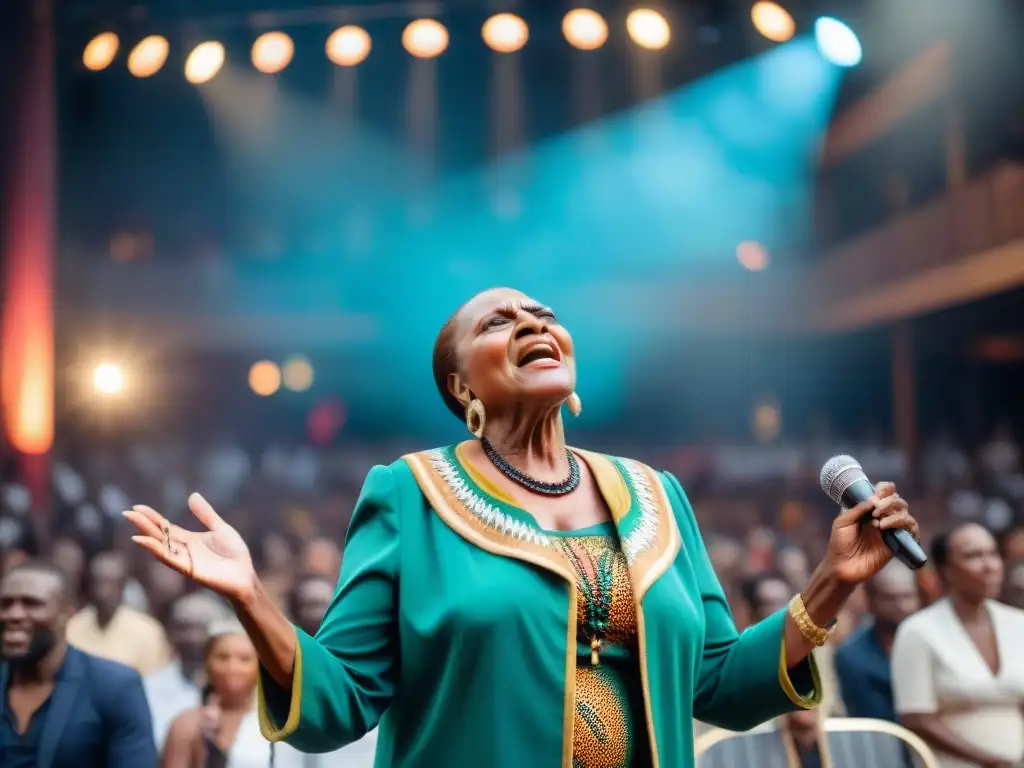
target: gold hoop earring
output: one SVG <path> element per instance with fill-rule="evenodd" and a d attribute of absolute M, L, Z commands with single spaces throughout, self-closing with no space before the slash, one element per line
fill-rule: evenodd
<path fill-rule="evenodd" d="M 566 402 L 569 411 L 574 417 L 578 417 L 582 410 L 582 404 L 581 400 L 577 394 L 574 391 L 568 398 Z"/>
<path fill-rule="evenodd" d="M 485 409 L 483 404 L 479 399 L 473 398 L 466 408 L 466 425 L 469 432 L 479 439 L 483 436 L 486 419 Z"/>

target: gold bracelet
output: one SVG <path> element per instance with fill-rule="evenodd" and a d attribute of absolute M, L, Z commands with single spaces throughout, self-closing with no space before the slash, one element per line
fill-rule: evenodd
<path fill-rule="evenodd" d="M 789 614 L 793 619 L 798 629 L 805 639 L 817 647 L 823 646 L 827 641 L 837 622 L 833 620 L 824 628 L 818 626 L 809 615 L 801 595 L 797 593 L 791 600 L 788 607 Z"/>

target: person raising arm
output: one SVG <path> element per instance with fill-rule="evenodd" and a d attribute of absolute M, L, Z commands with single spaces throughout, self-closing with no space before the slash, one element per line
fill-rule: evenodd
<path fill-rule="evenodd" d="M 244 542 L 199 495 L 190 497 L 189 507 L 206 530 L 196 533 L 168 524 L 156 510 L 141 506 L 126 513 L 139 530 L 136 541 L 156 557 L 230 599 L 260 658 L 260 713 L 263 736 L 307 752 L 329 752 L 355 741 L 380 722 L 376 764 L 396 768 L 444 765 L 533 766 L 537 768 L 693 768 L 692 718 L 735 730 L 746 729 L 790 711 L 817 706 L 821 693 L 811 651 L 826 642 L 835 618 L 852 591 L 892 559 L 879 532 L 897 527 L 917 533 L 917 525 L 892 483 L 881 483 L 871 500 L 835 518 L 826 556 L 791 604 L 738 633 L 684 490 L 675 477 L 635 461 L 567 446 L 562 412 L 579 415 L 574 340 L 550 308 L 513 289 L 496 289 L 473 296 L 442 328 L 434 347 L 434 378 L 442 399 L 472 435 L 462 443 L 411 454 L 369 473 L 348 530 L 337 593 L 314 638 L 289 623 L 259 582 Z"/>

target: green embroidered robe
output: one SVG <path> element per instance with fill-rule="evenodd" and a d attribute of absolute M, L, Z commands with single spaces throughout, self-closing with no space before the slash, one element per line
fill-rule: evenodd
<path fill-rule="evenodd" d="M 263 736 L 309 752 L 328 752 L 355 740 L 379 723 L 376 768 L 521 768 L 572 768 L 577 620 L 575 575 L 561 551 L 531 517 L 460 460 L 455 446 L 407 456 L 387 467 L 375 466 L 366 480 L 348 532 L 338 592 L 315 638 L 299 631 L 292 690 L 283 690 L 261 672 L 259 706 Z M 639 668 L 646 720 L 636 737 L 650 743 L 653 768 L 693 768 L 693 718 L 734 730 L 746 729 L 791 710 L 817 705 L 821 689 L 812 658 L 787 671 L 784 649 L 784 610 L 739 634 L 709 560 L 689 503 L 677 479 L 634 461 L 575 451 L 588 464 L 610 509 L 630 571 L 636 603 Z"/>

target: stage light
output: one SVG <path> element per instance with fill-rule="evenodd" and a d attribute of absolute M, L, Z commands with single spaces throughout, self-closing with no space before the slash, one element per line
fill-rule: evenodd
<path fill-rule="evenodd" d="M 408 52 L 415 57 L 424 59 L 437 57 L 445 51 L 448 45 L 449 37 L 447 29 L 439 22 L 433 19 L 417 19 L 406 26 L 402 36 L 403 45 Z"/>
<path fill-rule="evenodd" d="M 770 259 L 767 251 L 760 243 L 749 241 L 738 244 L 737 250 L 737 259 L 742 266 L 750 271 L 763 271 L 769 264 Z"/>
<path fill-rule="evenodd" d="M 580 50 L 596 50 L 604 45 L 608 37 L 608 28 L 605 20 L 598 12 L 584 8 L 578 8 L 568 12 L 563 19 L 562 30 L 567 42 L 572 46 Z"/>
<path fill-rule="evenodd" d="M 83 63 L 86 68 L 92 71 L 99 71 L 108 67 L 113 61 L 119 49 L 119 38 L 114 32 L 104 32 L 94 37 L 87 45 L 83 53 Z"/>
<path fill-rule="evenodd" d="M 294 53 L 294 44 L 291 38 L 283 32 L 273 31 L 262 35 L 253 43 L 251 57 L 253 65 L 257 70 L 265 74 L 275 74 L 286 68 L 292 60 Z"/>
<path fill-rule="evenodd" d="M 837 66 L 844 67 L 852 67 L 858 65 L 862 59 L 862 46 L 857 36 L 850 27 L 835 18 L 827 17 L 821 17 L 815 23 L 815 37 L 818 50 L 826 60 Z"/>
<path fill-rule="evenodd" d="M 492 50 L 502 53 L 510 53 L 520 50 L 526 43 L 529 37 L 528 26 L 522 18 L 514 14 L 508 13 L 501 13 L 491 17 L 483 24 L 482 35 L 485 42 Z"/>
<path fill-rule="evenodd" d="M 208 41 L 196 46 L 186 59 L 185 68 L 185 76 L 188 82 L 197 85 L 203 84 L 213 79 L 223 66 L 225 59 L 225 50 L 223 45 L 216 41 Z"/>
<path fill-rule="evenodd" d="M 777 3 L 766 0 L 760 0 L 753 5 L 751 12 L 751 18 L 755 27 L 760 34 L 773 42 L 782 43 L 791 39 L 795 33 L 795 23 L 792 16 L 782 7 Z"/>
<path fill-rule="evenodd" d="M 127 64 L 129 72 L 136 77 L 145 78 L 156 74 L 165 65 L 169 52 L 169 44 L 166 38 L 159 35 L 151 35 L 140 41 L 129 54 Z"/>
<path fill-rule="evenodd" d="M 667 20 L 659 12 L 646 8 L 633 10 L 627 17 L 626 24 L 628 34 L 637 45 L 648 50 L 661 50 L 667 46 L 671 38 L 671 31 Z"/>
<path fill-rule="evenodd" d="M 339 66 L 355 66 L 364 61 L 370 53 L 372 45 L 370 36 L 362 27 L 347 25 L 335 30 L 327 40 L 326 53 L 330 61 Z"/>
<path fill-rule="evenodd" d="M 96 392 L 102 395 L 115 395 L 121 393 L 124 388 L 124 374 L 123 369 L 119 365 L 109 362 L 105 362 L 96 366 L 93 372 L 93 387 Z"/>
<path fill-rule="evenodd" d="M 281 386 L 281 370 L 273 361 L 263 360 L 253 364 L 250 369 L 248 379 L 250 387 L 255 394 L 266 397 L 274 394 Z"/>
<path fill-rule="evenodd" d="M 314 379 L 314 370 L 308 359 L 296 355 L 285 362 L 282 372 L 282 378 L 285 387 L 296 392 L 306 391 L 312 386 Z"/>
<path fill-rule="evenodd" d="M 759 442 L 766 443 L 772 442 L 779 437 L 782 427 L 782 420 L 781 407 L 777 400 L 771 397 L 764 397 L 757 402 L 753 410 L 751 427 L 754 435 Z"/>

